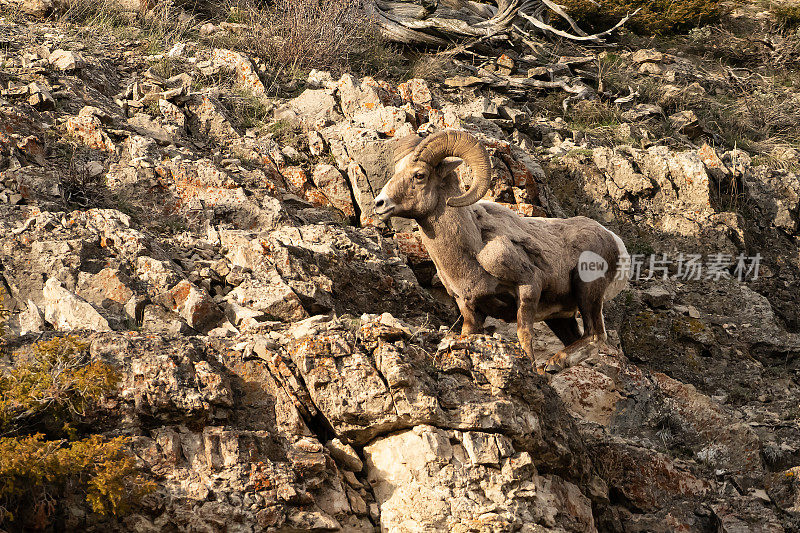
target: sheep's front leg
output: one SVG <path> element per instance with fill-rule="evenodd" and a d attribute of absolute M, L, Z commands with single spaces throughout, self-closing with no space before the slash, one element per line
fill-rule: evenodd
<path fill-rule="evenodd" d="M 460 299 L 456 301 L 463 318 L 463 321 L 461 335 L 477 334 L 482 333 L 485 320 L 485 315 L 478 311 L 474 303 Z"/>
<path fill-rule="evenodd" d="M 537 287 L 531 286 L 520 286 L 518 300 L 519 304 L 517 312 L 517 333 L 520 344 L 524 352 L 535 362 L 535 357 L 533 351 L 533 335 L 540 293 Z"/>

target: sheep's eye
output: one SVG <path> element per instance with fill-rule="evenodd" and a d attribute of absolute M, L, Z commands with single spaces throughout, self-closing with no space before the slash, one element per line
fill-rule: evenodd
<path fill-rule="evenodd" d="M 422 181 L 425 177 L 425 174 L 421 172 L 418 172 L 413 175 L 414 179 L 418 181 Z"/>

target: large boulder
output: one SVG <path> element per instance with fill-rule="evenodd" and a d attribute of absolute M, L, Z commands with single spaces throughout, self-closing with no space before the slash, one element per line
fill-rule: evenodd
<path fill-rule="evenodd" d="M 111 329 L 107 320 L 91 305 L 63 287 L 57 279 L 51 278 L 45 284 L 43 293 L 44 311 L 45 320 L 58 330 L 67 331 L 86 329 L 96 331 L 110 331 Z"/>

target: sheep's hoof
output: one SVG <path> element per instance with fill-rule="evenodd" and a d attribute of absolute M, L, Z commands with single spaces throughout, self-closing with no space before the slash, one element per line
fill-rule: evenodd
<path fill-rule="evenodd" d="M 566 352 L 562 351 L 557 353 L 543 364 L 537 366 L 537 372 L 541 375 L 558 373 L 569 366 L 568 361 L 569 357 Z"/>
<path fill-rule="evenodd" d="M 537 372 L 541 375 L 558 373 L 570 367 L 575 366 L 588 359 L 597 352 L 597 347 L 593 341 L 582 340 L 575 343 L 554 355 L 543 364 L 537 367 Z"/>

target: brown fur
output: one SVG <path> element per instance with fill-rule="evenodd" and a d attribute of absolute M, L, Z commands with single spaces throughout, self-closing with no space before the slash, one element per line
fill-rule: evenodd
<path fill-rule="evenodd" d="M 524 350 L 532 357 L 533 323 L 543 320 L 567 347 L 582 339 L 606 338 L 602 311 L 605 294 L 615 275 L 620 252 L 613 234 L 598 223 L 585 217 L 562 219 L 523 217 L 494 202 L 481 202 L 465 207 L 448 207 L 447 199 L 462 194 L 453 163 L 444 162 L 433 170 L 423 161 L 416 163 L 399 152 L 396 172 L 376 200 L 376 212 L 382 217 L 399 216 L 416 219 L 421 229 L 423 241 L 448 292 L 454 297 L 463 317 L 462 334 L 480 333 L 487 315 L 517 322 L 518 337 Z M 577 268 L 579 254 L 588 250 L 599 255 L 611 266 L 605 276 L 587 284 L 579 278 Z M 576 318 L 579 309 L 583 318 L 584 331 L 581 336 Z M 402 146 L 407 155 L 413 149 L 414 141 Z"/>

